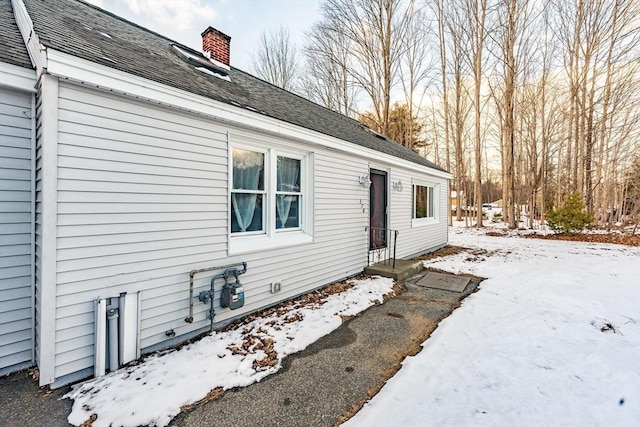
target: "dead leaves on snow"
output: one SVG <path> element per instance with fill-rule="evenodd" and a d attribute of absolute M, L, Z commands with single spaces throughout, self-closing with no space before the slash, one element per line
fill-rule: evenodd
<path fill-rule="evenodd" d="M 429 260 L 442 257 L 454 255 L 468 250 L 468 248 L 452 245 L 448 245 L 444 247 L 435 251 L 424 254 L 419 256 L 414 259 L 417 261 L 422 261 Z"/>
<path fill-rule="evenodd" d="M 79 426 L 80 427 L 91 427 L 98 417 L 97 414 L 93 413 L 95 414 L 90 414 L 92 415 Z"/>
<path fill-rule="evenodd" d="M 541 235 L 532 233 L 530 234 L 523 234 L 522 237 L 550 240 L 557 240 L 583 242 L 598 243 L 607 243 L 631 246 L 640 246 L 640 234 L 629 235 L 609 233 L 603 234 L 588 233 L 568 234 L 557 234 Z"/>
<path fill-rule="evenodd" d="M 240 325 L 247 325 L 257 319 L 272 317 L 276 317 L 285 318 L 285 323 L 302 320 L 302 315 L 298 313 L 289 314 L 292 310 L 305 307 L 319 306 L 325 304 L 328 297 L 334 294 L 340 293 L 349 289 L 354 285 L 349 281 L 341 281 L 316 290 L 301 296 L 293 300 L 285 301 L 273 307 L 250 314 L 227 325 L 219 331 L 229 331 L 237 329 Z M 276 325 L 276 321 L 266 323 L 270 326 Z M 362 278 L 366 276 L 357 276 L 355 279 Z"/>

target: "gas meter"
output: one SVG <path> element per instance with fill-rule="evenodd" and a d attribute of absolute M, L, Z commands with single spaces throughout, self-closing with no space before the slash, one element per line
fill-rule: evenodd
<path fill-rule="evenodd" d="M 238 309 L 244 305 L 244 289 L 240 282 L 239 283 L 238 275 L 244 273 L 236 269 L 228 269 L 223 274 L 225 282 L 222 288 L 220 303 L 221 307 L 227 307 L 231 309 Z"/>

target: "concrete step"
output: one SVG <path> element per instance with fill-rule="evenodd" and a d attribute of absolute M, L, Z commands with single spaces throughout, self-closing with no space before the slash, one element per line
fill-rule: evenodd
<path fill-rule="evenodd" d="M 423 264 L 419 261 L 403 260 L 397 259 L 395 263 L 395 268 L 392 267 L 393 261 L 382 262 L 374 264 L 365 268 L 363 273 L 370 275 L 378 275 L 384 277 L 389 277 L 399 282 L 401 282 L 419 273 L 423 268 Z"/>

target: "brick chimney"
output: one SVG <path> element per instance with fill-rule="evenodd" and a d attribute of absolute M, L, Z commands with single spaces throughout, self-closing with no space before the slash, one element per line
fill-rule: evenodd
<path fill-rule="evenodd" d="M 201 34 L 203 45 L 203 52 L 209 53 L 211 58 L 224 64 L 229 65 L 230 63 L 230 43 L 231 37 L 210 26 Z"/>

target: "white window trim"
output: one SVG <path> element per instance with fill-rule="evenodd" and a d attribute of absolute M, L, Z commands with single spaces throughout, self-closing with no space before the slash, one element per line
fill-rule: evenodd
<path fill-rule="evenodd" d="M 418 227 L 436 224 L 440 224 L 440 199 L 441 185 L 438 183 L 413 179 L 411 185 L 412 194 L 411 201 L 412 205 L 411 210 L 411 227 Z M 416 195 L 415 186 L 433 187 L 433 217 L 415 218 L 415 199 Z"/>
<path fill-rule="evenodd" d="M 313 154 L 290 148 L 267 139 L 258 140 L 249 136 L 230 135 L 228 162 L 229 173 L 228 188 L 228 254 L 232 255 L 263 251 L 278 248 L 313 243 Z M 233 184 L 233 149 L 241 149 L 265 153 L 265 209 L 263 221 L 264 231 L 241 233 L 231 233 L 231 196 Z M 276 200 L 277 173 L 276 168 L 278 156 L 301 160 L 300 193 L 300 227 L 285 229 L 277 229 L 275 216 Z"/>

